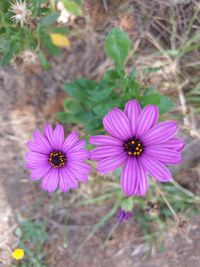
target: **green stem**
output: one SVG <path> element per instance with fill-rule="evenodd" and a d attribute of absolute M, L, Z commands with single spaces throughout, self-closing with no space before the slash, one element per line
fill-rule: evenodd
<path fill-rule="evenodd" d="M 190 191 L 181 186 L 181 185 L 174 180 L 172 180 L 173 185 L 182 192 L 191 197 L 196 197 L 196 195 Z"/>
<path fill-rule="evenodd" d="M 172 207 L 168 200 L 167 199 L 165 195 L 157 184 L 156 182 L 155 185 L 160 195 L 163 199 L 169 209 L 173 215 L 174 218 L 177 222 L 178 218 L 178 217 L 175 211 Z"/>

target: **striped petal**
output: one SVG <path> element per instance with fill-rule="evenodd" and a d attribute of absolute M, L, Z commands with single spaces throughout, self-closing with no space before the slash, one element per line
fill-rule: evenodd
<path fill-rule="evenodd" d="M 131 138 L 132 135 L 130 123 L 128 119 L 124 113 L 120 109 L 116 108 L 115 108 L 109 112 L 103 119 L 103 124 L 106 131 L 114 137 L 121 140 L 125 140 L 129 138 Z"/>
<path fill-rule="evenodd" d="M 168 141 L 176 135 L 178 128 L 176 122 L 169 121 L 167 122 L 162 122 L 157 125 L 145 134 L 141 139 L 144 145 L 159 144 L 163 143 Z"/>
<path fill-rule="evenodd" d="M 119 167 L 126 161 L 127 157 L 126 153 L 124 153 L 119 156 L 107 158 L 100 160 L 98 163 L 97 169 L 99 173 L 104 174 L 108 173 L 113 171 Z"/>
<path fill-rule="evenodd" d="M 126 162 L 124 167 L 122 171 L 121 178 L 121 186 L 123 191 L 126 196 L 136 195 L 138 187 L 140 176 L 140 170 L 138 166 L 137 159 L 135 158 L 129 157 Z"/>
<path fill-rule="evenodd" d="M 43 190 L 46 190 L 51 193 L 55 191 L 57 189 L 59 182 L 59 170 L 57 169 L 51 168 L 51 169 L 45 176 L 42 180 L 41 186 Z"/>
<path fill-rule="evenodd" d="M 125 110 L 124 111 L 126 115 L 130 122 L 132 131 L 132 135 L 135 136 L 137 128 L 139 116 L 141 112 L 141 108 L 139 102 L 138 104 L 137 100 L 131 100 L 127 102 L 125 106 Z"/>
<path fill-rule="evenodd" d="M 162 163 L 159 161 L 155 159 L 153 159 L 149 156 L 145 155 L 146 156 L 141 157 L 140 161 L 141 163 L 143 168 L 153 177 L 158 181 L 161 182 L 168 182 L 172 180 L 172 176 L 170 172 L 166 166 Z"/>
<path fill-rule="evenodd" d="M 153 105 L 147 105 L 142 111 L 138 119 L 137 131 L 136 132 L 136 137 L 140 138 L 154 126 L 156 125 L 158 118 L 159 114 L 158 107 L 157 107 Z"/>

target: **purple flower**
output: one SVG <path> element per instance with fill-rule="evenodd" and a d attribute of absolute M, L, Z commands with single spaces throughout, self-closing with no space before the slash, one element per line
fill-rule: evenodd
<path fill-rule="evenodd" d="M 168 121 L 157 123 L 158 121 L 159 112 L 157 107 L 153 105 L 147 105 L 142 111 L 139 103 L 135 100 L 129 100 L 126 105 L 124 112 L 117 108 L 112 109 L 103 119 L 103 125 L 105 129 L 110 135 L 109 136 L 101 135 L 93 136 L 89 139 L 92 145 L 100 146 L 91 151 L 91 159 L 98 161 L 97 170 L 102 174 L 112 172 L 123 164 L 123 169 L 121 175 L 121 186 L 124 194 L 128 196 L 135 195 L 142 196 L 148 191 L 148 175 L 150 175 L 160 182 L 167 182 L 172 180 L 172 176 L 166 165 L 176 164 L 182 161 L 181 153 L 180 152 L 184 146 L 183 140 L 178 138 L 174 138 L 178 129 L 176 122 L 172 121 Z"/>
<path fill-rule="evenodd" d="M 122 223 L 123 221 L 127 221 L 133 216 L 133 212 L 131 211 L 127 211 L 121 208 L 118 210 L 117 217 L 117 221 L 118 223 Z"/>
<path fill-rule="evenodd" d="M 31 180 L 37 180 L 42 179 L 41 185 L 42 189 L 50 192 L 54 192 L 58 187 L 63 192 L 67 192 L 70 188 L 74 189 L 78 189 L 78 181 L 85 182 L 88 180 L 88 175 L 91 170 L 91 167 L 83 161 L 89 159 L 89 152 L 84 149 L 86 142 L 83 140 L 79 141 L 77 133 L 73 132 L 68 135 L 66 139 L 64 139 L 64 130 L 62 125 L 57 125 L 53 131 L 51 125 L 46 124 L 44 128 L 44 134 L 40 133 L 39 131 L 35 131 L 33 135 L 34 139 L 33 141 L 29 141 L 27 145 L 30 151 L 25 155 L 26 161 L 26 166 L 30 169 L 31 175 Z"/>

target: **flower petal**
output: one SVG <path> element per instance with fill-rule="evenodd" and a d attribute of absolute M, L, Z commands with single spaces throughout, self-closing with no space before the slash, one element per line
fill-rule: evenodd
<path fill-rule="evenodd" d="M 35 130 L 33 134 L 34 139 L 38 146 L 40 146 L 43 152 L 44 153 L 49 154 L 52 149 L 50 144 L 44 135 L 39 132 L 40 131 Z"/>
<path fill-rule="evenodd" d="M 137 128 L 138 120 L 139 116 L 141 112 L 141 109 L 140 104 L 136 101 L 138 100 L 129 100 L 126 104 L 125 109 L 124 111 L 130 122 L 132 131 L 132 135 L 135 136 Z"/>
<path fill-rule="evenodd" d="M 155 159 L 153 159 L 149 156 L 145 155 L 140 158 L 140 161 L 144 169 L 145 170 L 153 177 L 158 181 L 161 182 L 168 182 L 172 180 L 172 176 L 170 172 L 166 166 L 162 163 L 159 161 Z"/>
<path fill-rule="evenodd" d="M 61 168 L 59 171 L 60 178 L 59 179 L 59 187 L 62 192 L 68 192 L 69 190 L 69 183 L 68 185 L 66 174 L 64 170 L 63 169 L 65 168 Z"/>
<path fill-rule="evenodd" d="M 98 163 L 97 169 L 99 173 L 103 174 L 108 173 L 113 171 L 119 167 L 125 162 L 127 158 L 127 154 L 125 153 L 124 153 L 119 156 L 107 158 L 100 160 Z"/>
<path fill-rule="evenodd" d="M 80 161 L 73 162 L 75 161 L 69 161 L 67 165 L 67 168 L 74 173 L 75 176 L 76 174 L 76 172 L 82 174 L 88 174 L 90 173 L 92 169 L 91 170 L 91 166 L 84 162 L 78 162 Z"/>
<path fill-rule="evenodd" d="M 36 168 L 40 168 L 44 166 L 45 167 L 49 165 L 48 160 L 48 155 L 43 154 L 36 152 L 30 151 L 32 152 L 27 152 L 25 155 L 26 163 L 26 167 L 32 169 Z"/>
<path fill-rule="evenodd" d="M 50 146 L 47 150 L 47 148 L 44 148 L 44 146 L 40 146 L 39 144 L 34 141 L 28 141 L 27 144 L 26 144 L 31 151 L 38 152 L 44 154 L 48 154 L 51 150 Z"/>
<path fill-rule="evenodd" d="M 132 135 L 130 123 L 128 119 L 124 113 L 120 109 L 116 108 L 115 108 L 109 112 L 103 119 L 103 124 L 106 131 L 114 137 L 121 140 L 126 140 L 132 137 Z"/>
<path fill-rule="evenodd" d="M 90 166 L 86 164 L 89 168 L 85 168 L 85 166 L 79 166 L 79 168 L 76 167 L 76 163 L 75 162 L 71 162 L 71 163 L 67 165 L 67 167 L 76 178 L 78 180 L 82 182 L 86 182 L 88 179 L 88 175 L 91 171 L 91 167 Z"/>
<path fill-rule="evenodd" d="M 69 150 L 70 152 L 75 151 L 77 151 L 84 148 L 87 144 L 85 140 L 81 140 L 79 141 L 74 145 L 76 146 L 74 146 L 70 149 Z"/>
<path fill-rule="evenodd" d="M 137 191 L 139 182 L 140 170 L 138 167 L 137 159 L 129 157 L 127 160 L 125 165 L 122 171 L 121 178 L 121 186 L 124 193 L 127 196 L 135 195 Z"/>
<path fill-rule="evenodd" d="M 46 124 L 44 128 L 44 135 L 47 139 L 52 147 L 53 149 L 54 147 L 54 138 L 53 129 L 51 125 L 50 124 Z"/>
<path fill-rule="evenodd" d="M 76 178 L 75 179 L 75 175 L 71 172 L 69 168 L 65 167 L 63 169 L 63 175 L 65 172 L 65 176 L 67 180 L 67 182 L 69 186 L 69 188 L 76 189 L 78 188 L 78 182 Z"/>
<path fill-rule="evenodd" d="M 180 151 L 184 148 L 185 144 L 184 140 L 180 138 L 173 138 L 173 139 L 166 141 L 168 142 L 162 143 L 159 145 L 163 147 L 163 148 L 167 148 L 172 149 L 178 151 Z"/>
<path fill-rule="evenodd" d="M 39 162 L 44 160 L 48 161 L 48 155 L 32 151 L 28 152 L 25 154 L 25 159 L 29 161 L 34 161 Z"/>
<path fill-rule="evenodd" d="M 94 160 L 97 160 L 109 157 L 120 156 L 118 155 L 123 154 L 124 150 L 122 147 L 114 146 L 101 146 L 103 147 L 99 147 L 92 150 L 91 153 L 90 158 Z"/>
<path fill-rule="evenodd" d="M 51 169 L 45 176 L 42 180 L 41 187 L 44 190 L 46 190 L 51 193 L 55 191 L 57 189 L 59 182 L 59 169 L 51 168 Z"/>
<path fill-rule="evenodd" d="M 148 179 L 147 173 L 142 166 L 140 162 L 140 160 L 138 160 L 139 176 L 139 181 L 137 190 L 136 195 L 138 196 L 142 196 L 146 194 L 147 193 L 149 184 Z"/>
<path fill-rule="evenodd" d="M 148 155 L 154 159 L 156 159 L 164 163 L 165 164 L 176 164 L 181 162 L 182 160 L 182 158 L 181 153 L 171 149 L 161 147 L 163 146 L 161 145 L 153 145 L 145 148 L 145 155 Z"/>
<path fill-rule="evenodd" d="M 36 169 L 31 169 L 31 179 L 34 180 L 39 180 L 45 176 L 50 171 L 51 167 L 50 165 L 45 165 L 45 166 L 34 168 Z"/>
<path fill-rule="evenodd" d="M 82 149 L 78 149 L 80 150 L 72 150 L 74 151 L 70 150 L 67 154 L 67 158 L 70 158 L 70 162 L 72 160 L 76 161 L 77 160 L 85 160 L 89 158 L 90 154 L 90 152 L 86 150 Z"/>
<path fill-rule="evenodd" d="M 102 146 L 106 145 L 111 146 L 123 146 L 123 142 L 122 141 L 111 136 L 99 135 L 95 135 L 97 136 L 91 136 L 90 139 L 89 138 L 91 144 L 96 145 Z"/>
<path fill-rule="evenodd" d="M 154 126 L 156 125 L 158 118 L 159 114 L 158 107 L 157 107 L 153 105 L 147 105 L 142 111 L 140 114 L 139 119 L 138 117 L 138 122 L 136 134 L 137 137 L 140 138 L 150 129 Z"/>
<path fill-rule="evenodd" d="M 167 122 L 162 122 L 157 125 L 145 134 L 141 139 L 144 145 L 156 144 L 160 144 L 166 142 L 175 136 L 177 132 L 178 128 L 176 122 L 169 121 Z"/>
<path fill-rule="evenodd" d="M 49 165 L 47 161 L 42 161 L 38 162 L 34 161 L 27 161 L 26 163 L 26 167 L 30 169 L 41 168 L 41 167 L 45 167 Z"/>
<path fill-rule="evenodd" d="M 61 150 L 64 142 L 64 130 L 62 125 L 58 124 L 57 124 L 56 128 L 54 130 L 53 134 L 54 138 L 53 143 L 53 148 L 56 150 Z"/>
<path fill-rule="evenodd" d="M 73 132 L 69 134 L 65 140 L 63 144 L 62 149 L 65 153 L 66 152 L 72 148 L 74 146 L 75 146 L 78 141 L 78 134 L 75 132 Z"/>
<path fill-rule="evenodd" d="M 88 176 L 89 175 L 85 174 L 80 175 L 76 173 L 75 177 L 76 177 L 78 181 L 80 181 L 84 183 L 88 181 Z"/>

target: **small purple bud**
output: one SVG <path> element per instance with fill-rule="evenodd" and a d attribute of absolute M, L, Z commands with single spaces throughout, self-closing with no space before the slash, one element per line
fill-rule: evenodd
<path fill-rule="evenodd" d="M 121 208 L 118 210 L 117 216 L 116 218 L 118 223 L 122 223 L 123 221 L 127 221 L 133 216 L 133 212 L 131 211 L 126 211 Z"/>

